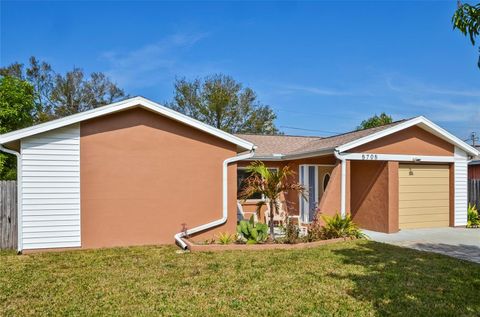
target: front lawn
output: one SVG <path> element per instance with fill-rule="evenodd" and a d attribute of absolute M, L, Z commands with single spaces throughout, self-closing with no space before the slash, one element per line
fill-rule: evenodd
<path fill-rule="evenodd" d="M 38 254 L 19 256 L 6 252 L 0 253 L 0 316 L 51 315 L 85 316 L 98 315 L 132 316 L 151 315 L 174 316 L 370 316 L 378 315 L 411 316 L 472 316 L 480 313 L 480 265 L 434 254 L 415 251 L 368 241 L 352 241 L 303 250 L 233 251 L 218 253 L 197 253 L 177 254 L 175 247 L 139 247 Z"/>

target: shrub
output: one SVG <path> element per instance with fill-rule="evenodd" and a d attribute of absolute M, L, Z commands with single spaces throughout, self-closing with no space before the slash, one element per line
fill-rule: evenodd
<path fill-rule="evenodd" d="M 297 243 L 299 236 L 299 228 L 296 224 L 289 220 L 289 221 L 286 222 L 286 225 L 284 229 L 285 233 L 285 237 L 282 239 L 284 244 L 285 243 L 289 244 L 293 244 Z"/>
<path fill-rule="evenodd" d="M 227 232 L 223 232 L 218 234 L 217 239 L 219 243 L 224 245 L 226 244 L 230 244 L 234 242 L 235 240 L 235 235 L 231 234 Z"/>
<path fill-rule="evenodd" d="M 266 224 L 258 223 L 255 224 L 254 220 L 254 216 L 252 215 L 249 221 L 244 220 L 240 221 L 237 227 L 237 232 L 241 241 L 245 242 L 248 244 L 252 244 L 261 243 L 265 242 L 268 237 L 268 227 Z"/>
<path fill-rule="evenodd" d="M 307 230 L 307 235 L 305 236 L 305 240 L 306 242 L 310 242 L 317 241 L 323 239 L 323 228 L 317 215 L 315 217 L 312 222 L 308 225 Z"/>
<path fill-rule="evenodd" d="M 322 238 L 326 239 L 343 238 L 365 238 L 367 237 L 358 227 L 352 220 L 350 215 L 346 215 L 344 219 L 340 214 L 336 213 L 333 217 L 327 216 L 321 216 L 325 223 L 326 224 L 322 227 L 321 232 Z"/>
<path fill-rule="evenodd" d="M 474 204 L 470 204 L 468 205 L 467 216 L 467 228 L 478 228 L 480 225 L 480 219 L 477 208 L 476 207 Z"/>

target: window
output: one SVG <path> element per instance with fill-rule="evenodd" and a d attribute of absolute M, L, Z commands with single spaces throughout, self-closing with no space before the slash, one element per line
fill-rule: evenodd
<path fill-rule="evenodd" d="M 326 188 L 330 179 L 330 173 L 329 175 L 328 173 L 324 175 L 323 184 L 323 190 L 325 191 Z"/>
<path fill-rule="evenodd" d="M 251 177 L 251 173 L 249 172 L 244 168 L 238 168 L 237 171 L 237 196 L 238 200 L 240 198 L 239 196 L 242 190 L 245 185 L 245 181 L 250 175 Z M 258 200 L 263 199 L 262 195 L 257 193 L 250 196 L 248 199 L 256 199 Z M 278 171 L 278 168 L 269 168 L 270 171 Z"/>

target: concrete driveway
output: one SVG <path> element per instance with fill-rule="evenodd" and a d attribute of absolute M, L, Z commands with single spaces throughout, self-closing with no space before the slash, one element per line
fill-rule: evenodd
<path fill-rule="evenodd" d="M 474 262 L 480 263 L 480 229 L 452 228 L 435 228 L 433 229 L 405 229 L 393 234 L 388 234 L 365 230 L 364 231 L 372 240 L 376 241 L 415 249 L 425 251 L 434 252 Z"/>

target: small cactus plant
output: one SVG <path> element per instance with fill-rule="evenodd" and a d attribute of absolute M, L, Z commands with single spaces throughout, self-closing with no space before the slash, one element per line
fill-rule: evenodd
<path fill-rule="evenodd" d="M 252 244 L 263 243 L 268 237 L 268 227 L 266 224 L 258 223 L 255 224 L 253 215 L 248 221 L 244 220 L 240 221 L 237 227 L 237 233 L 241 240 L 248 244 Z"/>

